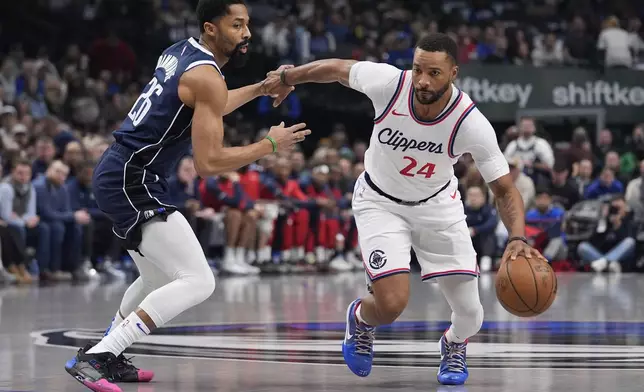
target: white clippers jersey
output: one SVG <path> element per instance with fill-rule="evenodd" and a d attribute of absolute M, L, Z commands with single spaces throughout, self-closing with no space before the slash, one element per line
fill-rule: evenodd
<path fill-rule="evenodd" d="M 413 88 L 411 71 L 402 71 L 390 65 L 363 61 L 355 64 L 350 71 L 350 87 L 367 95 L 372 101 L 376 114 L 370 144 L 365 156 L 365 169 L 376 186 L 388 194 L 405 201 L 417 201 L 432 196 L 452 180 L 454 176 L 453 166 L 463 153 L 470 152 L 485 181 L 490 182 L 509 172 L 508 164 L 499 148 L 494 130 L 489 122 L 478 110 L 467 94 L 452 86 L 452 99 L 441 114 L 433 121 L 423 121 L 416 116 L 413 109 Z"/>

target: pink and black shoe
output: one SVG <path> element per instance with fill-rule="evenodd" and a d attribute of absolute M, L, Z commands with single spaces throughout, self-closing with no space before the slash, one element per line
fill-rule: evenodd
<path fill-rule="evenodd" d="M 119 382 L 127 383 L 150 382 L 154 377 L 154 372 L 150 370 L 142 370 L 133 365 L 131 361 L 132 357 L 127 358 L 122 354 L 120 354 L 109 368 L 108 373 L 110 380 L 116 383 L 121 383 Z M 88 344 L 84 348 L 85 352 L 89 350 L 94 345 Z"/>
<path fill-rule="evenodd" d="M 116 363 L 117 359 L 112 353 L 88 354 L 85 352 L 85 348 L 81 348 L 75 357 L 65 363 L 65 370 L 79 382 L 91 390 L 97 392 L 123 392 L 120 388 L 112 382 L 109 369 Z"/>
<path fill-rule="evenodd" d="M 143 370 L 138 368 L 132 364 L 131 359 L 133 357 L 127 358 L 122 354 L 117 357 L 117 363 L 109 370 L 111 370 L 110 374 L 114 382 L 126 382 L 130 383 L 145 382 L 150 382 L 154 377 L 154 372 L 150 370 Z"/>

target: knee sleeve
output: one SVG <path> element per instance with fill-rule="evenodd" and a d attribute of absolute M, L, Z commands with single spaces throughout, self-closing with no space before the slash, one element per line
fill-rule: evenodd
<path fill-rule="evenodd" d="M 211 296 L 215 288 L 215 280 L 199 242 L 186 219 L 180 214 L 174 213 L 169 215 L 167 221 L 151 221 L 142 228 L 142 240 L 139 248 L 144 258 L 143 266 L 147 263 L 152 265 L 167 277 L 171 282 L 152 291 L 141 303 L 139 307 L 147 313 L 157 326 L 163 325 L 184 311 L 202 302 Z M 141 270 L 141 275 L 145 281 L 149 274 L 144 266 Z"/>
<path fill-rule="evenodd" d="M 478 278 L 467 276 L 454 275 L 437 278 L 439 286 L 452 310 L 451 320 L 454 332 L 460 339 L 466 339 L 476 334 L 480 329 L 482 325 L 484 314 L 483 308 L 480 301 L 478 287 Z"/>

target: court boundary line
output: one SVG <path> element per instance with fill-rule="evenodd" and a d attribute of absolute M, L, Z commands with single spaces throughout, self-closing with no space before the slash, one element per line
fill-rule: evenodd
<path fill-rule="evenodd" d="M 293 362 L 268 360 L 259 360 L 236 358 L 220 358 L 185 356 L 175 356 L 159 354 L 138 354 L 131 354 L 136 357 L 156 358 L 180 360 L 183 359 L 216 361 L 228 361 L 296 365 L 331 366 L 341 366 L 346 367 L 346 364 L 336 363 Z M 468 366 L 468 369 L 487 370 L 495 369 L 500 370 L 554 370 L 577 371 L 594 371 L 598 370 L 605 371 L 634 371 L 643 372 L 642 368 L 629 368 L 609 367 L 593 368 L 595 367 L 577 368 L 551 367 L 482 367 Z M 40 347 L 59 348 L 67 349 L 71 351 L 78 351 L 78 347 L 47 343 L 44 334 L 58 332 L 71 331 L 67 328 L 54 329 L 31 332 L 30 337 L 34 339 L 33 344 Z M 424 371 L 435 366 L 420 367 L 416 366 L 406 366 L 378 365 L 374 364 L 374 368 L 411 369 L 416 369 Z M 77 329 L 80 330 L 91 331 L 95 332 L 95 330 L 85 329 Z M 230 324 L 222 323 L 228 325 L 240 324 L 236 323 Z"/>

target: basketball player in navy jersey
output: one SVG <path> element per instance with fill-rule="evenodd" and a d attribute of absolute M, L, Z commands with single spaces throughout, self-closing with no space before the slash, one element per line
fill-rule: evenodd
<path fill-rule="evenodd" d="M 265 139 L 250 146 L 223 148 L 223 116 L 262 94 L 283 99 L 293 88 L 287 87 L 273 88 L 268 92 L 261 83 L 228 92 L 220 67 L 229 62 L 241 63 L 246 54 L 250 37 L 248 12 L 243 0 L 200 0 L 197 9 L 201 32 L 200 40 L 192 38 L 178 42 L 164 51 L 159 59 L 152 79 L 134 105 L 119 129 L 114 132 L 116 142 L 105 152 L 94 171 L 93 186 L 98 206 L 113 220 L 113 232 L 124 241 L 140 272 L 140 277 L 128 288 L 112 323 L 102 340 L 95 345 L 80 349 L 75 357 L 66 363 L 66 371 L 90 389 L 96 391 L 122 391 L 114 382 L 149 381 L 154 374 L 134 368 L 121 353 L 132 344 L 185 311 L 210 297 L 215 287 L 215 280 L 199 243 L 186 219 L 169 200 L 167 179 L 192 144 L 195 168 L 200 176 L 206 177 L 238 169 L 276 151 L 289 149 L 296 143 L 303 141 L 310 132 L 303 123 L 286 128 L 283 123 L 270 129 Z"/>

